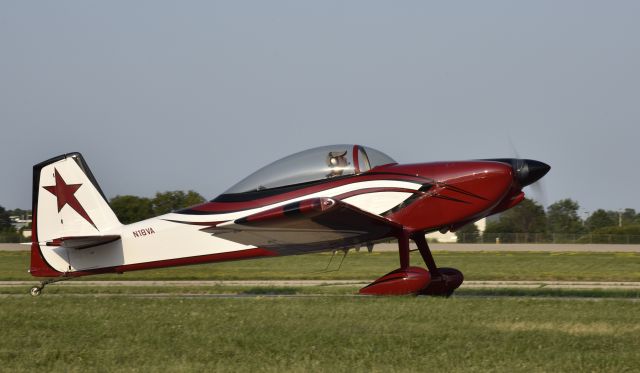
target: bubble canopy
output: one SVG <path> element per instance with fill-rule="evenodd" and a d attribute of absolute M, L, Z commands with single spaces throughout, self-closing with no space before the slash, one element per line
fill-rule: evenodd
<path fill-rule="evenodd" d="M 345 176 L 361 174 L 382 165 L 395 164 L 394 160 L 385 154 L 372 148 L 353 144 L 341 144 L 318 147 L 296 153 L 276 161 L 260 169 L 239 182 L 227 190 L 224 194 L 233 194 L 250 192 L 315 181 Z"/>

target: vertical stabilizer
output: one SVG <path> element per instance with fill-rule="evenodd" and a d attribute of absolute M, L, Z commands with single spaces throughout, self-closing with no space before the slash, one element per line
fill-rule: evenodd
<path fill-rule="evenodd" d="M 33 222 L 32 233 L 31 266 L 30 271 L 32 275 L 49 277 L 59 275 L 68 268 L 68 263 L 64 263 L 64 256 L 55 255 L 56 264 L 46 260 L 42 250 L 52 249 L 48 247 L 46 243 L 66 237 L 89 236 L 102 235 L 106 232 L 121 225 L 80 153 L 71 153 L 52 158 L 34 166 L 33 179 Z"/>

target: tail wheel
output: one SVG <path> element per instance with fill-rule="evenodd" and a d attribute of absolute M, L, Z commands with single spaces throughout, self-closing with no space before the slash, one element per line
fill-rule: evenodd
<path fill-rule="evenodd" d="M 40 288 L 41 287 L 35 286 L 31 288 L 30 291 L 31 296 L 39 296 L 41 293 L 42 289 Z"/>

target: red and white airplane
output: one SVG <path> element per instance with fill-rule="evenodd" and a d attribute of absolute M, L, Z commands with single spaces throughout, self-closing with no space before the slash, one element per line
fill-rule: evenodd
<path fill-rule="evenodd" d="M 401 165 L 385 154 L 372 148 L 356 145 L 331 145 L 303 151 L 276 161 L 250 175 L 210 202 L 128 225 L 120 223 L 80 153 L 60 155 L 34 166 L 33 195 L 33 221 L 30 274 L 49 278 L 30 290 L 32 295 L 39 295 L 46 284 L 80 276 L 203 263 L 346 249 L 396 238 L 398 242 L 400 267 L 360 290 L 362 294 L 421 294 L 450 295 L 463 281 L 463 274 L 453 268 L 437 268 L 425 239 L 425 234 L 434 231 L 454 231 L 464 225 L 515 206 L 524 198 L 523 188 L 544 176 L 551 167 L 541 162 L 517 159 L 501 159 L 411 164 Z M 410 266 L 409 240 L 415 241 L 428 269 Z"/>

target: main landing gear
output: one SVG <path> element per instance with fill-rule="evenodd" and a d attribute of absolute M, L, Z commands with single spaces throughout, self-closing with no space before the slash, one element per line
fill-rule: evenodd
<path fill-rule="evenodd" d="M 360 294 L 373 295 L 405 295 L 410 294 L 440 296 L 449 297 L 462 283 L 465 277 L 459 270 L 452 268 L 437 268 L 424 234 L 420 232 L 412 235 L 403 234 L 398 237 L 400 260 L 400 268 L 385 275 L 360 290 Z M 409 265 L 410 259 L 409 238 L 415 242 L 429 271 L 419 267 L 413 267 Z"/>
<path fill-rule="evenodd" d="M 53 283 L 69 280 L 73 278 L 73 277 L 62 275 L 62 276 L 41 281 L 39 285 L 35 286 L 30 289 L 30 295 L 35 297 L 40 295 L 44 289 L 46 285 Z"/>
<path fill-rule="evenodd" d="M 448 297 L 452 295 L 455 290 L 463 283 L 464 279 L 462 272 L 454 268 L 448 268 L 444 267 L 440 268 L 437 267 L 434 260 L 425 237 L 423 233 L 419 233 L 412 237 L 417 246 L 424 261 L 431 274 L 431 280 L 429 284 L 418 292 L 419 295 L 425 295 L 444 296 Z"/>

